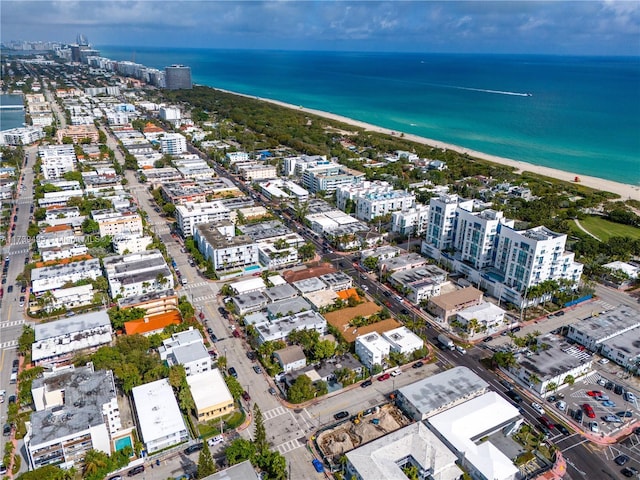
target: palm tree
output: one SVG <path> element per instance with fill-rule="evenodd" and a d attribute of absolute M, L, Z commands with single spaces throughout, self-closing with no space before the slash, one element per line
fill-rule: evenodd
<path fill-rule="evenodd" d="M 480 325 L 479 320 L 475 318 L 471 318 L 467 324 L 467 331 L 469 332 L 469 336 L 473 336 Z"/>

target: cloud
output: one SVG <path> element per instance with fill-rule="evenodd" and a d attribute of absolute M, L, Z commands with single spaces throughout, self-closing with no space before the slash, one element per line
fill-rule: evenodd
<path fill-rule="evenodd" d="M 521 53 L 640 54 L 640 2 L 634 1 L 401 1 L 192 1 L 30 1 L 2 0 L 2 39 L 51 40 L 72 42 L 81 31 L 95 44 L 239 48 L 406 50 L 420 51 Z"/>

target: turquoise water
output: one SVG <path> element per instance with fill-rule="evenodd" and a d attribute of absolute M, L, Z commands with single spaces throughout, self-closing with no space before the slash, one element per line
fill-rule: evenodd
<path fill-rule="evenodd" d="M 246 272 L 248 272 L 256 270 L 260 270 L 261 268 L 261 267 L 257 265 L 252 265 L 254 266 L 245 267 L 244 270 Z"/>
<path fill-rule="evenodd" d="M 7 130 L 15 128 L 22 127 L 25 121 L 25 109 L 0 109 L 0 131 Z M 23 105 L 23 99 L 22 95 L 5 94 L 0 96 L 0 105 Z"/>
<path fill-rule="evenodd" d="M 391 129 L 419 135 L 494 155 L 640 186 L 640 59 L 636 57 L 570 57 L 548 56 L 420 54 L 313 52 L 135 49 L 100 46 L 103 55 L 118 60 L 131 60 L 134 50 L 136 62 L 159 68 L 174 63 L 190 64 L 194 82 L 256 96 L 276 99 L 293 104 L 335 113 Z"/>
<path fill-rule="evenodd" d="M 132 441 L 130 436 L 129 436 L 117 439 L 114 443 L 116 452 L 117 451 L 119 451 L 125 448 L 125 447 L 129 447 L 133 448 Z"/>

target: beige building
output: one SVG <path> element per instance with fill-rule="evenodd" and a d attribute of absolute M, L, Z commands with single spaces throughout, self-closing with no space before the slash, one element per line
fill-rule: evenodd
<path fill-rule="evenodd" d="M 187 382 L 189 385 L 194 402 L 197 416 L 199 422 L 203 422 L 220 417 L 232 412 L 234 409 L 234 400 L 219 370 L 215 369 L 192 375 L 187 376 Z"/>
<path fill-rule="evenodd" d="M 137 213 L 129 212 L 119 212 L 118 212 L 92 213 L 93 218 L 98 224 L 101 237 L 110 236 L 114 236 L 125 233 L 132 234 L 138 234 L 142 233 L 142 219 Z"/>
<path fill-rule="evenodd" d="M 446 294 L 440 295 L 429 300 L 428 309 L 436 318 L 439 322 L 444 322 L 448 321 L 450 317 L 467 308 L 481 303 L 484 294 L 479 290 L 473 287 L 468 287 Z"/>
<path fill-rule="evenodd" d="M 99 139 L 98 129 L 93 125 L 72 125 L 65 129 L 60 129 L 57 133 L 58 142 L 62 143 L 64 137 L 68 137 L 72 139 L 74 143 L 78 143 L 82 140 L 88 138 L 90 139 L 92 143 L 97 143 Z"/>

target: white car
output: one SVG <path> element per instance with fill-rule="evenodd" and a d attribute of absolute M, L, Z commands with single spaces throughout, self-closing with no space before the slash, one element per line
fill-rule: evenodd
<path fill-rule="evenodd" d="M 221 443 L 224 441 L 224 437 L 222 435 L 218 435 L 209 439 L 207 442 L 210 447 L 212 447 Z"/>
<path fill-rule="evenodd" d="M 594 422 L 589 422 L 589 424 L 588 425 L 591 432 L 598 433 L 599 431 L 599 426 L 597 422 L 593 421 Z"/>
<path fill-rule="evenodd" d="M 556 403 L 556 407 L 561 411 L 565 411 L 566 409 L 566 402 L 562 401 L 560 401 Z"/>
<path fill-rule="evenodd" d="M 465 348 L 459 345 L 455 345 L 457 346 L 455 347 L 458 352 L 462 354 L 466 354 L 467 352 Z"/>
<path fill-rule="evenodd" d="M 391 376 L 395 377 L 401 375 L 402 371 L 400 370 L 395 370 L 391 372 Z"/>
<path fill-rule="evenodd" d="M 605 358 L 602 358 L 602 359 L 598 361 L 598 363 L 604 365 L 608 363 L 609 363 L 609 359 Z"/>
<path fill-rule="evenodd" d="M 541 415 L 545 415 L 546 412 L 545 411 L 540 404 L 536 403 L 537 402 L 532 402 L 531 405 L 531 407 Z"/>

